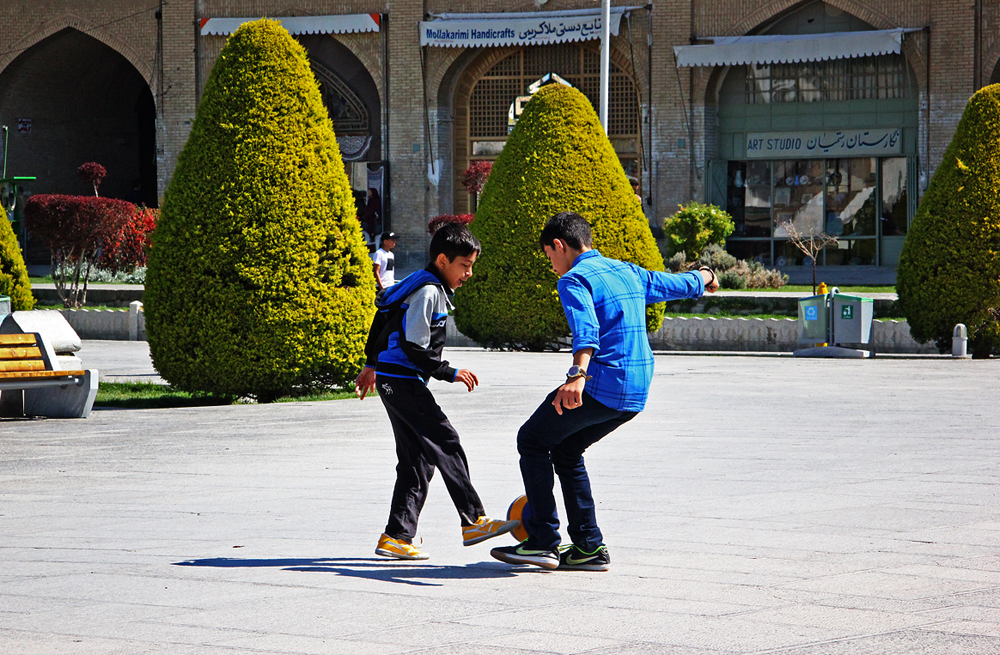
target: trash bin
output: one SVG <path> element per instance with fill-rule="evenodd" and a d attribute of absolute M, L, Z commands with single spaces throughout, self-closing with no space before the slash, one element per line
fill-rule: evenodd
<path fill-rule="evenodd" d="M 11 305 L 10 298 L 5 296 L 0 296 L 0 321 L 1 323 L 5 316 L 11 313 Z"/>
<path fill-rule="evenodd" d="M 798 301 L 798 314 L 800 330 L 799 343 L 820 344 L 828 343 L 828 329 L 829 323 L 827 294 L 801 298 Z"/>
<path fill-rule="evenodd" d="M 833 325 L 833 344 L 870 344 L 873 318 L 873 299 L 841 294 L 833 295 L 832 309 Z"/>

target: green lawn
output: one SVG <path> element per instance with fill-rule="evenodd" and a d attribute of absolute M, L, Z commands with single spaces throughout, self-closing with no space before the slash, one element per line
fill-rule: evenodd
<path fill-rule="evenodd" d="M 230 405 L 241 401 L 231 396 L 216 396 L 179 391 L 168 385 L 145 382 L 101 382 L 94 407 L 106 407 L 136 409 L 168 408 Z M 276 402 L 320 401 L 346 399 L 355 397 L 353 392 L 346 391 L 319 393 L 295 397 L 280 398 Z"/>

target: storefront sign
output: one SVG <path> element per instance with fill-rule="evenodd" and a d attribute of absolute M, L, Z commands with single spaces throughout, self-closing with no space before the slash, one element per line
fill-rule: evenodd
<path fill-rule="evenodd" d="M 443 14 L 430 21 L 420 22 L 420 46 L 459 47 L 489 47 L 515 45 L 537 45 L 597 39 L 601 36 L 601 17 L 599 9 L 552 12 L 478 14 Z M 622 15 L 634 7 L 612 7 L 610 31 L 614 35 L 618 35 Z"/>
<path fill-rule="evenodd" d="M 751 133 L 747 134 L 746 159 L 806 159 L 830 156 L 845 157 L 860 157 L 899 154 L 902 150 L 902 131 L 899 127 L 887 129 L 855 130 L 823 132 L 814 131 L 767 133 Z"/>

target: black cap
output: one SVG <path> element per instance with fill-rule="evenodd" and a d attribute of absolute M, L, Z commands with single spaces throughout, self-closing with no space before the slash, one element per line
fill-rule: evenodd
<path fill-rule="evenodd" d="M 380 236 L 382 241 L 387 240 L 398 240 L 398 236 L 393 232 L 389 231 L 384 233 Z"/>

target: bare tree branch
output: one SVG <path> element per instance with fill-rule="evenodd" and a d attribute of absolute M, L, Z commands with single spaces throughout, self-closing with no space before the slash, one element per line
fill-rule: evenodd
<path fill-rule="evenodd" d="M 785 229 L 791 242 L 812 261 L 812 279 L 813 293 L 816 293 L 816 264 L 817 255 L 827 247 L 838 243 L 838 238 L 823 232 L 815 233 L 801 231 L 796 228 L 792 221 L 784 221 L 780 226 Z"/>

